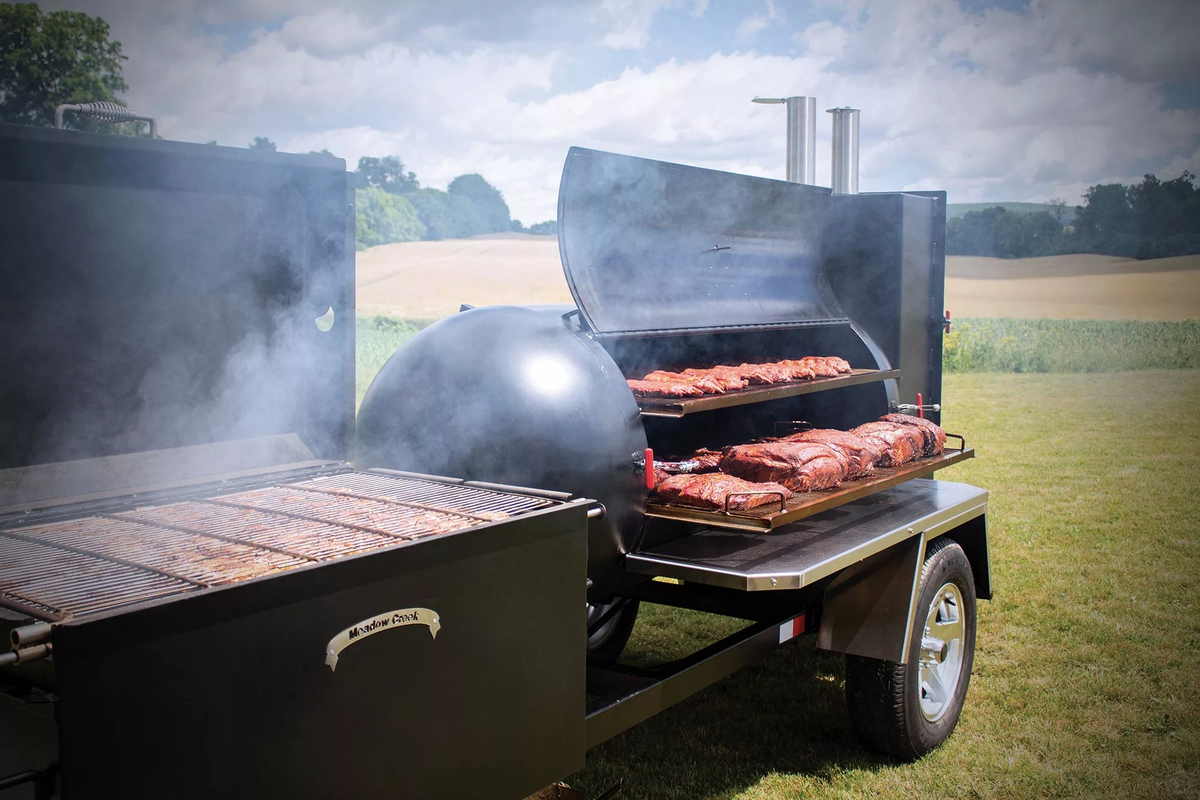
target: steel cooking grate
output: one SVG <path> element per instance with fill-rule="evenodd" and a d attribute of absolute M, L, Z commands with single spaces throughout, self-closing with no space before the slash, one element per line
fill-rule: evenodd
<path fill-rule="evenodd" d="M 255 578 L 309 564 L 359 554 L 433 535 L 467 528 L 553 505 L 552 500 L 384 474 L 345 473 L 323 478 L 76 519 L 0 531 L 0 604 L 37 618 L 58 620 L 188 591 Z"/>

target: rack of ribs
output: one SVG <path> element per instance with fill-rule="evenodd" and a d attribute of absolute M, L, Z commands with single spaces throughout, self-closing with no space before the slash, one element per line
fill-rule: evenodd
<path fill-rule="evenodd" d="M 711 374 L 691 375 L 661 370 L 656 370 L 646 375 L 643 380 L 673 383 L 682 383 L 694 386 L 706 394 L 723 394 L 725 390 L 723 383 L 717 378 Z"/>
<path fill-rule="evenodd" d="M 941 427 L 929 420 L 898 413 L 881 416 L 880 421 L 916 427 L 922 434 L 924 439 L 922 455 L 928 457 L 942 454 L 945 448 L 946 434 Z"/>
<path fill-rule="evenodd" d="M 710 377 L 714 379 L 727 391 L 744 389 L 748 385 L 748 381 L 740 376 L 735 368 L 719 365 L 706 369 L 689 368 L 682 371 L 682 375 L 693 377 Z"/>
<path fill-rule="evenodd" d="M 628 379 L 627 383 L 635 395 L 647 397 L 661 397 L 674 398 L 699 397 L 704 395 L 703 390 L 689 383 L 639 380 Z"/>
<path fill-rule="evenodd" d="M 805 492 L 837 486 L 846 477 L 850 461 L 842 451 L 823 444 L 808 442 L 777 441 L 776 442 L 741 445 L 728 448 L 724 451 L 720 464 L 721 471 L 747 480 L 777 482 L 795 492 Z"/>
<path fill-rule="evenodd" d="M 669 477 L 656 486 L 657 499 L 662 502 L 701 508 L 723 510 L 746 510 L 786 500 L 792 493 L 784 486 L 770 482 L 751 482 L 725 474 L 715 472 L 702 474 L 682 474 Z"/>
<path fill-rule="evenodd" d="M 841 451 L 847 457 L 848 465 L 846 479 L 849 480 L 865 476 L 874 471 L 875 465 L 883 453 L 883 448 L 872 440 L 844 431 L 832 429 L 811 429 L 788 435 L 782 440 L 797 442 L 807 442 L 823 444 Z"/>
<path fill-rule="evenodd" d="M 919 429 L 914 426 L 904 425 L 886 421 L 877 421 L 864 424 L 852 429 L 850 433 L 860 436 L 878 444 L 884 450 L 876 465 L 883 467 L 898 466 L 914 459 L 924 450 L 924 437 Z"/>

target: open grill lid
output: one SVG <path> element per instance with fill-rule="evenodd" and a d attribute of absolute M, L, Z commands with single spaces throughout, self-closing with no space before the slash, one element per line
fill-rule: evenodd
<path fill-rule="evenodd" d="M 563 270 L 575 300 L 590 330 L 602 335 L 632 335 L 715 328 L 767 327 L 840 323 L 848 321 L 823 272 L 821 238 L 830 189 L 698 168 L 572 147 L 565 162 L 558 201 L 558 236 Z"/>

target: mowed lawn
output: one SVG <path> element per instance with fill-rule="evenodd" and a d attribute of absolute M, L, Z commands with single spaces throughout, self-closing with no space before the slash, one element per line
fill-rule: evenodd
<path fill-rule="evenodd" d="M 1101 797 L 1196 797 L 1200 790 L 1200 370 L 1095 374 L 964 374 L 945 377 L 946 428 L 965 435 L 979 457 L 942 473 L 941 478 L 974 483 L 991 490 L 989 518 L 995 600 L 980 605 L 978 651 L 966 710 L 956 733 L 944 747 L 914 764 L 894 764 L 863 753 L 852 735 L 844 712 L 842 657 L 816 651 L 809 636 L 590 752 L 586 768 L 568 781 L 595 796 L 622 777 L 627 798 Z M 645 608 L 625 659 L 639 664 L 673 656 L 739 628 L 739 622 L 652 606 Z"/>

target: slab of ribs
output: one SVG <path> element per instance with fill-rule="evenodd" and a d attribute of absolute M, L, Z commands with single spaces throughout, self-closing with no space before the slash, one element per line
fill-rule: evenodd
<path fill-rule="evenodd" d="M 687 474 L 673 474 L 656 468 L 656 501 L 706 509 L 725 510 L 728 496 L 728 510 L 746 510 L 779 502 L 779 490 L 786 490 L 785 500 L 795 494 L 837 487 L 841 482 L 870 476 L 876 468 L 896 467 L 918 458 L 941 455 L 947 438 L 942 428 L 928 420 L 900 414 L 891 414 L 848 431 L 829 429 L 806 430 L 783 437 L 727 447 L 721 450 L 699 449 L 681 464 L 687 464 Z"/>
<path fill-rule="evenodd" d="M 745 363 L 735 366 L 719 365 L 703 369 L 689 368 L 679 372 L 656 370 L 645 375 L 640 379 L 627 379 L 630 389 L 639 397 L 684 398 L 718 394 L 743 389 L 751 385 L 771 385 L 846 374 L 852 371 L 849 363 L 839 357 L 810 357 L 800 359 L 763 363 Z"/>

